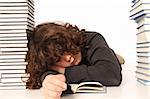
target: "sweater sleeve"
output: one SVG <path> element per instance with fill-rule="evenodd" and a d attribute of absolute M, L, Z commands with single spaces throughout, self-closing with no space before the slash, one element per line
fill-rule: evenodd
<path fill-rule="evenodd" d="M 89 63 L 79 65 L 77 66 L 68 67 L 65 72 L 65 75 L 68 81 L 68 82 L 73 83 L 78 83 L 84 81 L 98 81 L 102 83 L 103 85 L 108 86 L 116 86 L 120 85 L 120 84 L 122 80 L 122 76 L 121 71 L 122 69 L 120 64 L 116 56 L 115 55 L 113 50 L 109 48 L 106 42 L 103 37 L 101 39 L 101 35 L 98 35 L 94 37 L 90 44 L 90 48 L 88 52 L 86 53 L 88 54 L 87 61 Z"/>

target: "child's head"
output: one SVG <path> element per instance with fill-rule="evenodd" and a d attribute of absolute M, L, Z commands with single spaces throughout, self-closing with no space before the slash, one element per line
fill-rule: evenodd
<path fill-rule="evenodd" d="M 84 46 L 85 42 L 84 37 L 84 31 L 82 30 L 80 31 L 75 25 L 74 27 L 71 25 L 70 24 L 60 25 L 53 23 L 46 23 L 36 26 L 36 27 L 33 32 L 34 33 L 30 35 L 29 48 L 28 56 L 27 61 L 28 61 L 27 72 L 28 73 L 30 74 L 29 83 L 27 84 L 28 88 L 37 88 L 41 87 L 40 76 L 47 70 L 49 66 L 55 66 L 58 62 L 59 64 L 61 60 L 64 55 L 70 55 L 75 56 L 79 54 Z"/>

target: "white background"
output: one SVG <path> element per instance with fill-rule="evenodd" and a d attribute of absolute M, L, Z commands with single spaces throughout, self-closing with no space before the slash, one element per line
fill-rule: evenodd
<path fill-rule="evenodd" d="M 137 32 L 136 27 L 136 23 L 132 20 L 129 19 L 130 14 L 129 10 L 130 11 L 132 3 L 130 2 L 133 0 L 34 0 L 35 4 L 35 22 L 36 26 L 37 24 L 50 21 L 54 21 L 58 20 L 71 23 L 76 25 L 87 30 L 94 31 L 96 31 L 102 34 L 105 38 L 111 48 L 117 53 L 118 53 L 124 57 L 126 61 L 126 64 L 132 64 L 132 66 L 134 66 L 133 64 L 136 64 L 136 34 Z"/>

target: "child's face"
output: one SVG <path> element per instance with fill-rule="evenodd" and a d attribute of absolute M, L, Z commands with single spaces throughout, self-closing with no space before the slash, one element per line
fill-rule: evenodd
<path fill-rule="evenodd" d="M 79 54 L 74 55 L 66 54 L 61 57 L 60 61 L 56 63 L 57 66 L 68 67 L 74 65 L 78 65 L 80 62 L 82 58 L 81 52 L 77 53 Z"/>

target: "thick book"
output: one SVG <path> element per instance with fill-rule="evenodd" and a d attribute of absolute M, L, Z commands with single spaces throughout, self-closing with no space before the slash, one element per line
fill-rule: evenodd
<path fill-rule="evenodd" d="M 13 65 L 11 66 L 18 65 L 27 65 L 27 62 L 11 62 L 7 63 L 9 62 L 3 62 L 5 63 L 0 63 L 0 66 Z"/>
<path fill-rule="evenodd" d="M 137 27 L 138 31 L 138 33 L 140 33 L 144 31 L 150 31 L 150 24 L 145 24 L 143 25 L 139 26 L 141 27 Z"/>
<path fill-rule="evenodd" d="M 137 52 L 137 56 L 140 56 L 143 57 L 141 56 L 146 57 L 150 57 L 150 52 Z"/>
<path fill-rule="evenodd" d="M 24 78 L 28 77 L 27 74 L 23 73 L 1 73 L 1 78 Z"/>
<path fill-rule="evenodd" d="M 139 78 L 143 80 L 150 81 L 150 75 L 144 74 L 136 71 L 136 78 Z"/>
<path fill-rule="evenodd" d="M 22 83 L 0 83 L 0 87 L 4 87 L 15 86 L 26 86 L 26 83 L 20 82 Z"/>
<path fill-rule="evenodd" d="M 136 70 L 137 72 L 145 74 L 150 75 L 150 69 L 149 68 L 145 68 L 139 67 L 137 66 Z"/>
<path fill-rule="evenodd" d="M 12 77 L 8 78 L 1 78 L 1 83 L 12 83 L 15 82 L 13 83 L 19 82 L 17 83 L 22 82 L 23 82 L 27 80 L 28 78 L 17 77 L 11 78 Z"/>
<path fill-rule="evenodd" d="M 10 65 L 3 65 L 5 66 L 0 66 L 0 70 L 6 70 L 9 69 L 7 70 L 16 69 L 26 69 L 26 65 L 14 65 L 16 66 Z"/>
<path fill-rule="evenodd" d="M 7 26 L 16 25 L 14 26 L 22 25 L 26 25 L 24 26 L 28 25 L 26 26 L 32 26 L 30 27 L 34 26 L 34 19 L 32 19 L 24 17 L 19 17 L 21 18 L 15 17 L 11 17 L 13 18 L 0 18 L 0 20 L 1 26 L 0 24 L 1 27 L 4 26 L 2 27 Z M 25 29 L 25 28 L 24 27 L 24 29 Z"/>
<path fill-rule="evenodd" d="M 101 84 L 102 83 L 96 82 L 82 82 L 79 84 L 70 84 L 71 88 L 71 89 L 73 92 L 74 93 L 93 93 L 106 92 L 106 87 Z"/>
<path fill-rule="evenodd" d="M 34 5 L 29 2 L 12 2 L 14 3 L 10 2 L 1 2 L 0 0 L 0 7 L 16 7 L 25 6 L 29 5 L 33 7 Z M 10 0 L 8 0 L 8 1 L 9 1 Z"/>
<path fill-rule="evenodd" d="M 23 37 L 27 37 L 27 33 L 23 32 L 24 33 L 17 32 L 19 33 L 11 33 L 11 29 L 9 32 L 8 30 L 6 31 L 5 32 L 1 31 L 0 32 L 2 32 L 4 32 L 3 33 L 0 34 L 0 39 L 5 38 L 16 38 Z M 4 33 L 6 32 L 7 32 L 9 33 Z"/>
<path fill-rule="evenodd" d="M 13 26 L 11 25 L 17 26 L 22 25 L 20 26 L 24 25 L 22 26 L 27 26 L 27 25 L 31 27 L 34 27 L 34 23 L 26 22 L 27 21 L 23 21 L 21 22 L 3 22 L 2 25 L 0 25 L 1 26 Z M 16 18 L 17 18 L 17 17 L 16 16 Z"/>
<path fill-rule="evenodd" d="M 150 57 L 142 56 L 138 56 L 137 59 L 138 62 L 150 63 Z"/>
<path fill-rule="evenodd" d="M 2 30 L 0 31 L 0 35 L 3 34 L 8 34 L 6 33 L 10 34 L 14 34 L 12 35 L 19 34 L 26 34 L 26 32 L 32 32 L 30 30 L 22 29 L 23 30 L 13 29 L 11 30 Z"/>
<path fill-rule="evenodd" d="M 0 51 L 0 55 L 27 55 L 27 51 L 16 52 L 14 51 Z"/>
<path fill-rule="evenodd" d="M 10 11 L 9 9 L 9 11 L 5 10 L 1 11 L 0 10 L 0 14 L 22 14 L 27 13 L 33 15 L 35 15 L 32 13 L 35 13 L 31 10 L 14 10 Z"/>
<path fill-rule="evenodd" d="M 0 18 L 11 18 L 15 17 L 22 18 L 28 18 L 29 16 L 33 18 L 35 17 L 28 15 L 30 14 L 25 13 L 27 14 L 1 14 Z"/>
<path fill-rule="evenodd" d="M 27 47 L 27 44 L 0 44 L 0 48 L 5 47 L 5 48 L 10 47 Z M 1 41 L 1 37 L 0 39 Z"/>
<path fill-rule="evenodd" d="M 16 85 L 17 86 L 0 86 L 0 90 L 25 90 L 26 88 L 25 84 L 24 86 L 20 86 Z"/>
<path fill-rule="evenodd" d="M 21 44 L 24 43 L 26 43 L 24 44 L 28 43 L 28 40 L 8 40 L 10 41 L 6 40 L 8 41 L 0 41 L 0 44 L 7 44 L 12 43 L 10 44 L 15 43 Z M 0 50 L 1 52 L 3 48 L 0 48 Z"/>
<path fill-rule="evenodd" d="M 14 58 L 16 59 L 0 59 L 0 63 L 6 63 L 19 62 L 24 62 L 26 60 L 24 59 L 18 59 Z M 1 65 L 0 68 L 1 70 Z"/>
<path fill-rule="evenodd" d="M 34 10 L 34 9 L 28 6 L 21 6 L 17 7 L 19 6 L 14 7 L 6 6 L 5 7 L 3 6 L 4 7 L 0 6 L 0 11 L 4 11 L 8 10 L 6 11 L 11 10 L 30 10 L 28 9 Z"/>
<path fill-rule="evenodd" d="M 0 59 L 25 59 L 26 57 L 26 55 L 0 55 Z M 1 63 L 0 62 L 0 64 L 1 64 Z"/>
<path fill-rule="evenodd" d="M 17 53 L 17 51 L 21 52 L 22 51 L 28 51 L 28 48 L 0 48 L 0 52 L 6 52 L 11 51 L 9 52 L 16 51 Z"/>
<path fill-rule="evenodd" d="M 137 23 L 138 27 L 141 27 L 143 25 L 149 25 L 150 23 L 150 14 L 149 17 L 142 17 L 134 21 Z"/>
<path fill-rule="evenodd" d="M 0 30 L 5 29 L 3 30 L 8 29 L 26 29 L 33 30 L 33 27 L 28 25 L 12 25 L 6 26 L 8 25 L 2 25 L 4 26 L 0 26 Z"/>
<path fill-rule="evenodd" d="M 31 22 L 29 21 L 34 22 L 34 20 L 32 17 L 33 20 L 29 19 L 31 18 L 23 17 L 17 18 L 13 17 L 15 18 L 12 17 L 10 18 L 0 18 L 0 21 L 1 23 L 4 22 L 2 23 L 7 22 L 17 22 L 21 21 L 22 23 L 22 21 Z"/>
<path fill-rule="evenodd" d="M 30 2 L 34 4 L 34 0 L 0 0 L 0 3 L 7 2 L 5 3 L 9 3 L 22 2 Z"/>
<path fill-rule="evenodd" d="M 141 43 L 150 42 L 150 31 L 144 31 L 140 33 L 138 33 L 136 34 L 137 38 L 137 43 Z"/>
<path fill-rule="evenodd" d="M 143 68 L 150 69 L 150 64 L 149 63 L 139 62 L 138 62 L 137 66 Z"/>
<path fill-rule="evenodd" d="M 150 47 L 138 47 L 136 48 L 137 52 L 150 52 Z"/>
<path fill-rule="evenodd" d="M 9 69 L 11 70 L 5 69 L 7 70 L 0 70 L 0 74 L 3 73 L 26 73 L 25 70 L 26 69 Z"/>
<path fill-rule="evenodd" d="M 137 81 L 142 84 L 145 85 L 150 86 L 150 81 L 142 80 L 144 79 L 137 78 Z"/>
<path fill-rule="evenodd" d="M 150 42 L 146 42 L 148 43 L 137 43 L 137 47 L 150 47 Z"/>
<path fill-rule="evenodd" d="M 20 36 L 22 37 L 0 37 L 0 40 L 4 41 L 5 40 L 27 40 L 27 37 L 26 37 Z M 1 47 L 6 46 L 8 46 L 3 44 L 1 45 L 0 46 Z M 19 44 L 23 47 L 23 46 L 26 47 L 24 43 L 24 45 Z M 12 43 L 10 46 L 13 45 Z"/>

